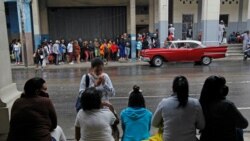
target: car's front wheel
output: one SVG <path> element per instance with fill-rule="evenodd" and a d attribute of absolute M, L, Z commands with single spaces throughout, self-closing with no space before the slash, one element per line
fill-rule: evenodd
<path fill-rule="evenodd" d="M 202 62 L 203 65 L 209 65 L 212 61 L 213 60 L 209 57 L 205 56 L 206 57 L 203 57 L 201 62 Z"/>
<path fill-rule="evenodd" d="M 153 58 L 155 59 L 152 60 L 152 64 L 156 67 L 159 67 L 163 65 L 163 61 L 162 57 L 157 56 Z"/>

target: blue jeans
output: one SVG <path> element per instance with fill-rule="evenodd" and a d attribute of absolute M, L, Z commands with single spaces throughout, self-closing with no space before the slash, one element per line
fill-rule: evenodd
<path fill-rule="evenodd" d="M 20 62 L 20 56 L 19 51 L 16 51 L 14 52 L 15 56 L 16 62 Z"/>
<path fill-rule="evenodd" d="M 128 58 L 130 54 L 130 48 L 129 47 L 125 47 L 125 53 L 127 57 Z"/>

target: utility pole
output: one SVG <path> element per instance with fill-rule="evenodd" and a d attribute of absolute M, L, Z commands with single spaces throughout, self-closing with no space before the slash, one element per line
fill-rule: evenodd
<path fill-rule="evenodd" d="M 23 8 L 23 4 L 31 1 L 25 0 L 19 0 L 20 17 L 21 19 L 20 18 L 21 22 L 21 42 L 23 49 L 23 59 L 25 67 L 28 67 L 27 51 L 26 42 L 25 29 L 25 25 L 24 20 L 25 22 L 24 11 L 25 9 Z"/>

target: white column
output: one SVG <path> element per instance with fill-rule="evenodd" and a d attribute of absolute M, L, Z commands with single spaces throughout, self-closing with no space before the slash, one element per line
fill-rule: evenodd
<path fill-rule="evenodd" d="M 49 37 L 49 33 L 48 20 L 47 4 L 47 0 L 37 0 L 39 1 L 40 17 L 40 23 L 41 37 L 42 41 L 43 39 L 47 39 L 48 41 Z"/>
<path fill-rule="evenodd" d="M 164 42 L 168 35 L 168 14 L 169 16 L 168 11 L 169 11 L 168 8 L 169 0 L 159 0 L 159 4 L 158 2 L 159 8 L 158 6 L 159 10 L 159 33 L 160 47 L 163 47 L 164 46 Z"/>
<path fill-rule="evenodd" d="M 23 60 L 22 60 L 25 66 L 27 67 L 34 64 L 33 57 L 33 44 L 32 27 L 31 23 L 32 25 L 31 11 L 30 6 L 31 0 L 17 0 L 17 4 L 19 23 L 19 29 L 21 34 L 22 52 L 22 56 Z"/>
<path fill-rule="evenodd" d="M 130 1 L 127 6 L 127 33 L 130 33 L 131 31 L 131 23 L 130 20 L 131 22 L 130 13 Z"/>
<path fill-rule="evenodd" d="M 136 0 L 130 0 L 130 22 L 131 30 L 130 28 L 131 42 L 131 57 L 133 61 L 136 61 Z"/>
<path fill-rule="evenodd" d="M 0 53 L 0 80 L 0 139 L 1 141 L 6 140 L 9 128 L 9 114 L 8 109 L 10 110 L 11 105 L 12 105 L 14 100 L 18 97 L 20 93 L 18 93 L 16 88 L 16 84 L 12 83 L 12 76 L 10 64 L 10 60 L 8 44 L 8 40 L 6 22 L 5 14 L 4 1 L 1 0 L 0 3 L 0 34 L 1 32 L 0 45 L 1 50 Z"/>
<path fill-rule="evenodd" d="M 218 39 L 219 31 L 218 33 L 219 24 L 220 6 L 220 0 L 203 0 L 202 3 L 202 42 L 206 45 L 217 45 L 219 44 Z"/>
<path fill-rule="evenodd" d="M 32 0 L 32 8 L 33 24 L 34 34 L 35 48 L 39 47 L 37 46 L 40 45 L 41 41 L 41 37 L 40 26 L 40 20 L 39 9 L 38 0 Z"/>
<path fill-rule="evenodd" d="M 250 30 L 250 0 L 248 0 L 248 6 L 247 19 L 247 30 Z"/>
<path fill-rule="evenodd" d="M 159 0 L 153 0 L 154 2 L 154 27 L 155 29 L 159 29 L 159 7 L 158 9 L 159 5 Z"/>
<path fill-rule="evenodd" d="M 152 33 L 155 31 L 154 28 L 155 30 L 154 25 L 154 1 L 153 0 L 149 0 L 149 32 Z"/>

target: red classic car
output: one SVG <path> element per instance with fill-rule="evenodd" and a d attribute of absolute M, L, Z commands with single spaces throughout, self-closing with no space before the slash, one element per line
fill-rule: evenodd
<path fill-rule="evenodd" d="M 141 54 L 143 62 L 144 61 L 146 61 L 150 63 L 150 65 L 158 67 L 162 66 L 163 62 L 194 62 L 197 64 L 201 64 L 208 65 L 211 63 L 212 59 L 220 58 L 224 58 L 226 56 L 227 46 L 206 46 L 201 43 L 201 42 L 193 40 L 176 40 L 178 41 L 173 41 L 167 42 L 163 48 L 144 49 Z"/>

